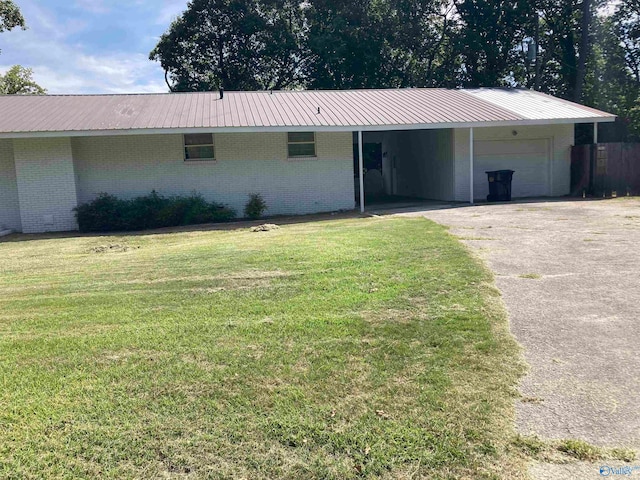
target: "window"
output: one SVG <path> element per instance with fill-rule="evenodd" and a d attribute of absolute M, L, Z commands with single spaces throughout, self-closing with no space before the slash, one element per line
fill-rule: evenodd
<path fill-rule="evenodd" d="M 288 157 L 293 158 L 316 157 L 316 151 L 315 132 L 292 132 L 288 134 Z"/>
<path fill-rule="evenodd" d="M 201 134 L 184 134 L 184 161 L 211 161 L 215 160 L 215 154 L 213 134 L 209 133 L 205 133 Z"/>

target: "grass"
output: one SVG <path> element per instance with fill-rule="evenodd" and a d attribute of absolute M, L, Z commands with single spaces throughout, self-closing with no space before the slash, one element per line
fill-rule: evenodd
<path fill-rule="evenodd" d="M 460 236 L 458 237 L 460 240 L 467 241 L 491 241 L 496 240 L 495 238 L 476 236 Z"/>
<path fill-rule="evenodd" d="M 446 229 L 424 219 L 404 219 L 387 217 L 298 224 L 268 232 L 220 231 L 131 236 L 52 238 L 27 237 L 0 246 L 0 479 L 153 478 L 349 479 L 354 478 L 524 478 L 525 460 L 513 447 L 513 405 L 523 368 L 518 346 L 509 334 L 505 312 L 490 274 Z"/>
<path fill-rule="evenodd" d="M 569 463 L 577 461 L 593 462 L 600 461 L 618 461 L 631 462 L 636 460 L 636 452 L 630 449 L 616 448 L 606 448 L 595 446 L 581 440 L 569 439 L 550 441 L 544 441 L 534 436 L 521 436 L 517 435 L 513 443 L 514 447 L 527 457 L 543 462 L 552 463 Z"/>
<path fill-rule="evenodd" d="M 524 212 L 528 211 L 532 212 L 543 211 L 551 211 L 554 209 L 551 207 L 525 207 L 523 208 L 517 208 L 516 211 L 519 212 Z"/>

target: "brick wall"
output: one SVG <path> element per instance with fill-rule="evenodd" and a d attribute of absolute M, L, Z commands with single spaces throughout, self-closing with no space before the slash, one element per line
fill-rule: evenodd
<path fill-rule="evenodd" d="M 23 233 L 35 233 L 51 231 L 66 231 L 78 229 L 73 210 L 77 203 L 77 197 L 70 138 L 52 138 L 48 139 L 13 139 L 13 145 L 22 228 Z"/>
<path fill-rule="evenodd" d="M 0 230 L 4 228 L 20 231 L 21 227 L 20 211 L 13 153 L 13 147 L 12 140 L 9 139 L 5 140 L 0 140 Z"/>
<path fill-rule="evenodd" d="M 352 148 L 352 133 L 317 133 L 317 159 L 287 160 L 286 133 L 243 133 L 215 135 L 216 162 L 184 162 L 182 135 L 172 135 L 92 137 L 72 138 L 72 144 L 78 191 L 78 202 L 84 203 L 105 192 L 126 198 L 147 194 L 154 190 L 165 195 L 177 194 L 185 195 L 195 191 L 201 193 L 205 198 L 227 204 L 241 215 L 249 193 L 261 193 L 269 206 L 268 215 L 312 213 L 354 208 L 354 190 Z"/>
<path fill-rule="evenodd" d="M 126 198 L 147 194 L 154 189 L 163 195 L 201 193 L 206 199 L 226 203 L 241 215 L 249 193 L 262 193 L 269 207 L 268 215 L 312 213 L 354 208 L 354 188 L 352 150 L 352 133 L 317 133 L 317 159 L 287 160 L 286 133 L 259 133 L 215 134 L 217 162 L 183 162 L 182 135 L 158 135 L 0 140 L 0 225 L 29 233 L 34 232 L 72 230 L 78 228 L 72 210 L 77 204 L 89 201 L 103 191 Z M 548 139 L 550 147 L 550 190 L 553 195 L 569 194 L 570 169 L 569 148 L 573 140 L 573 125 L 552 125 L 548 126 L 517 127 L 519 139 Z M 455 177 L 455 200 L 468 201 L 468 129 L 455 129 L 454 134 Z M 479 128 L 475 130 L 476 141 L 513 139 L 512 128 Z"/>
<path fill-rule="evenodd" d="M 474 129 L 474 142 L 495 140 L 514 141 L 518 140 L 547 139 L 549 147 L 549 157 L 551 161 L 549 168 L 549 178 L 550 196 L 560 196 L 570 194 L 570 149 L 574 142 L 574 124 L 559 124 L 557 125 L 525 126 L 517 127 L 490 127 Z M 455 182 L 455 200 L 465 202 L 469 200 L 469 129 L 454 129 Z M 477 168 L 475 174 L 476 182 L 481 181 L 485 185 L 486 177 L 485 172 Z M 476 187 L 475 195 L 476 199 L 482 199 L 482 192 Z M 517 136 L 513 135 L 513 130 L 517 131 Z"/>

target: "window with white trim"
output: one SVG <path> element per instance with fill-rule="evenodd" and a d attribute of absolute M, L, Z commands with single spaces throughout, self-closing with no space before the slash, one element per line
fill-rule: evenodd
<path fill-rule="evenodd" d="M 184 158 L 185 162 L 200 161 L 215 161 L 215 156 L 214 137 L 212 133 L 199 133 L 197 134 L 186 134 L 183 136 L 184 140 Z"/>
<path fill-rule="evenodd" d="M 309 158 L 316 157 L 316 140 L 314 132 L 289 132 L 287 140 L 288 142 L 288 158 Z"/>

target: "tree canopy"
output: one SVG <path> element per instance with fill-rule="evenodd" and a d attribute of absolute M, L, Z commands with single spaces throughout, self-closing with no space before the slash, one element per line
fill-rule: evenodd
<path fill-rule="evenodd" d="M 0 95 L 14 94 L 27 95 L 39 95 L 46 94 L 46 90 L 36 83 L 33 79 L 33 73 L 32 69 L 23 67 L 19 65 L 13 65 L 4 75 L 0 74 Z M 25 20 L 16 4 L 11 0 L 0 0 L 0 33 L 18 27 L 25 29 L 26 25 Z"/>
<path fill-rule="evenodd" d="M 37 84 L 33 79 L 32 74 L 33 74 L 32 69 L 23 67 L 19 65 L 14 65 L 3 75 L 0 74 L 0 94 L 5 95 L 41 95 L 46 94 L 46 90 Z"/>
<path fill-rule="evenodd" d="M 0 0 L 0 32 L 7 31 L 17 27 L 25 28 L 25 21 L 17 5 L 11 0 Z"/>
<path fill-rule="evenodd" d="M 167 73 L 167 82 L 172 91 L 193 91 L 214 89 L 220 87 L 242 90 L 279 89 L 297 85 L 300 81 L 301 69 L 304 59 L 301 51 L 302 11 L 297 2 L 288 0 L 193 0 L 184 14 L 172 23 L 168 32 L 163 35 L 155 49 L 151 53 L 150 58 L 159 61 Z"/>
<path fill-rule="evenodd" d="M 25 21 L 17 5 L 11 0 L 0 0 L 0 33 L 11 30 L 14 28 L 19 27 L 25 30 L 26 26 Z"/>
<path fill-rule="evenodd" d="M 171 24 L 149 57 L 161 63 L 172 91 L 199 91 L 223 88 L 235 90 L 280 89 L 293 88 L 330 89 L 409 87 L 449 87 L 509 86 L 530 88 L 611 111 L 621 116 L 631 137 L 640 135 L 640 109 L 637 102 L 640 89 L 640 0 L 624 0 L 612 11 L 606 0 L 367 0 L 192 0 L 183 14 Z"/>

